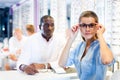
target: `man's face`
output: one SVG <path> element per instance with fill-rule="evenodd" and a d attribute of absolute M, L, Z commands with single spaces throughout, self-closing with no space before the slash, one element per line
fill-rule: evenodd
<path fill-rule="evenodd" d="M 50 18 L 44 19 L 44 23 L 43 21 L 41 28 L 42 34 L 43 35 L 46 37 L 52 37 L 54 30 L 54 20 Z"/>

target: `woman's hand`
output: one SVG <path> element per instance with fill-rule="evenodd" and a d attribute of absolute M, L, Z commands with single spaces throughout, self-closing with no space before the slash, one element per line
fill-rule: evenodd
<path fill-rule="evenodd" d="M 96 25 L 98 30 L 97 29 L 97 34 L 98 38 L 103 35 L 103 34 L 105 31 L 105 27 L 103 25 L 99 24 Z"/>
<path fill-rule="evenodd" d="M 72 41 L 74 41 L 78 33 L 79 27 L 78 23 L 77 25 L 74 25 L 71 29 L 67 29 L 66 34 L 66 38 Z"/>

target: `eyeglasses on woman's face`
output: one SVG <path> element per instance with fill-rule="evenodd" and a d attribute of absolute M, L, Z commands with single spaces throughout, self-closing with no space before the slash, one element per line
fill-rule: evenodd
<path fill-rule="evenodd" d="M 96 25 L 96 23 L 84 24 L 86 23 L 82 23 L 78 25 L 81 27 L 84 28 L 90 27 L 88 28 L 93 29 Z"/>

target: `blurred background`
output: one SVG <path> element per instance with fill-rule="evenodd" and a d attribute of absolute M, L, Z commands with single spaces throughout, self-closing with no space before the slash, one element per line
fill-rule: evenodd
<path fill-rule="evenodd" d="M 25 26 L 28 24 L 33 24 L 35 27 L 36 32 L 39 31 L 39 28 L 38 28 L 40 21 L 41 16 L 45 15 L 49 15 L 53 16 L 55 20 L 55 24 L 56 28 L 55 33 L 59 34 L 63 33 L 66 29 L 78 23 L 78 19 L 81 12 L 87 10 L 91 10 L 97 13 L 97 14 L 99 18 L 99 22 L 105 26 L 106 30 L 106 31 L 104 34 L 106 42 L 110 44 L 115 56 L 116 56 L 118 61 L 115 65 L 114 68 L 115 70 L 119 69 L 120 65 L 119 66 L 120 46 L 120 6 L 120 0 L 0 0 L 0 45 L 1 49 L 5 45 L 7 44 L 7 40 L 12 36 L 12 32 L 14 28 L 19 27 L 23 30 L 24 35 L 26 35 L 26 31 Z M 77 44 L 80 39 L 82 38 L 78 37 L 75 42 L 74 44 Z M 73 46 L 74 48 L 74 45 Z"/>

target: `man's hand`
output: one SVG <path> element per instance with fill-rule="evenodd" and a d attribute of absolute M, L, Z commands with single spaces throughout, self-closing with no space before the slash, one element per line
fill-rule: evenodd
<path fill-rule="evenodd" d="M 34 63 L 30 65 L 34 65 L 36 69 L 45 69 L 46 67 L 46 65 L 44 64 Z M 47 63 L 47 68 L 50 69 L 51 67 L 49 63 Z"/>
<path fill-rule="evenodd" d="M 32 64 L 30 65 L 26 65 L 22 68 L 24 69 L 20 69 L 29 75 L 33 75 L 37 73 L 38 73 L 38 72 L 34 65 Z M 22 67 L 22 66 L 21 65 L 21 67 Z"/>
<path fill-rule="evenodd" d="M 44 69 L 45 67 L 45 65 L 43 64 L 34 63 L 30 65 L 35 65 L 33 66 L 37 69 Z"/>

